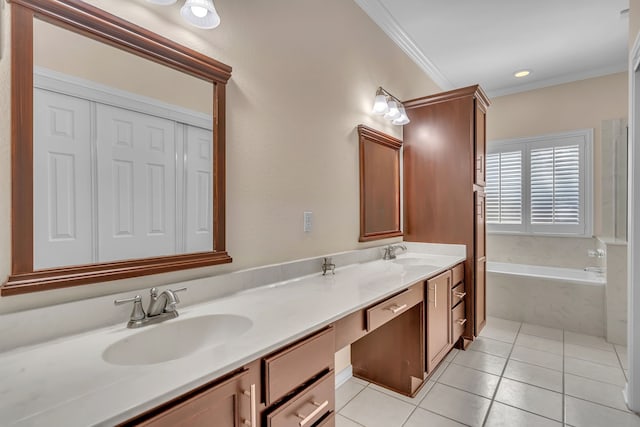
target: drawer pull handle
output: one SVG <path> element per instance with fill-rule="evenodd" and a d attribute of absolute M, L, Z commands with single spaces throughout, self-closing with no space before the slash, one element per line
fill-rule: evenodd
<path fill-rule="evenodd" d="M 434 308 L 437 308 L 437 285 L 433 285 L 435 286 L 433 288 L 429 288 L 430 291 L 431 289 L 434 293 L 434 298 L 433 302 L 434 304 Z"/>
<path fill-rule="evenodd" d="M 407 304 L 404 304 L 400 306 L 395 305 L 387 308 L 390 311 L 394 314 L 396 314 L 401 311 L 405 309 L 407 306 Z"/>
<path fill-rule="evenodd" d="M 250 398 L 250 420 L 243 420 L 243 424 L 253 427 L 257 427 L 257 421 L 256 423 L 257 418 L 256 403 L 256 385 L 252 383 L 249 391 L 243 391 L 243 394 Z"/>
<path fill-rule="evenodd" d="M 460 292 L 456 291 L 455 290 L 454 295 L 457 297 L 461 299 L 465 297 L 466 296 L 466 292 Z"/>
<path fill-rule="evenodd" d="M 323 410 L 324 408 L 328 406 L 329 402 L 330 401 L 326 400 L 321 404 L 314 401 L 313 400 L 312 404 L 317 407 L 314 411 L 307 416 L 304 415 L 299 413 L 298 412 L 297 417 L 301 418 L 301 421 L 300 421 L 298 426 L 303 427 Z"/>
<path fill-rule="evenodd" d="M 456 320 L 456 324 L 457 323 L 460 325 L 464 325 L 467 321 L 467 320 L 465 317 L 464 319 L 460 319 Z"/>

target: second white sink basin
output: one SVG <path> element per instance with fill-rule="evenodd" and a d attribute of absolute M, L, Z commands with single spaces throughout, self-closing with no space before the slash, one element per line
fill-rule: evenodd
<path fill-rule="evenodd" d="M 102 355 L 103 359 L 109 363 L 117 365 L 146 365 L 160 363 L 181 358 L 193 353 L 202 348 L 222 345 L 250 329 L 253 323 L 248 317 L 226 314 L 219 315 L 209 315 L 171 321 L 150 326 L 140 332 L 117 341 L 106 348 Z"/>

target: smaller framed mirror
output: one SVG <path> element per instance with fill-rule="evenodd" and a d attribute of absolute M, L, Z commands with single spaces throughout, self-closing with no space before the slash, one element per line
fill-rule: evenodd
<path fill-rule="evenodd" d="M 360 234 L 359 241 L 363 242 L 393 237 L 402 236 L 400 220 L 400 149 L 403 141 L 363 125 L 358 125 L 359 142 L 360 186 Z"/>

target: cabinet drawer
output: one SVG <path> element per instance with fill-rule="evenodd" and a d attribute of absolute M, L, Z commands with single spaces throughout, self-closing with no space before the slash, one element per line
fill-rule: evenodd
<path fill-rule="evenodd" d="M 456 286 L 464 280 L 464 265 L 465 264 L 461 263 L 452 268 L 452 286 L 454 287 Z"/>
<path fill-rule="evenodd" d="M 460 301 L 464 300 L 464 299 L 466 295 L 465 288 L 463 283 L 460 283 L 454 287 L 451 292 L 451 301 L 452 307 L 455 307 Z"/>
<path fill-rule="evenodd" d="M 374 306 L 366 310 L 367 320 L 367 331 L 371 331 L 375 329 L 403 313 L 423 300 L 423 284 L 419 283 L 412 286 L 405 291 Z"/>
<path fill-rule="evenodd" d="M 463 334 L 465 329 L 465 326 L 467 321 L 465 313 L 465 302 L 461 301 L 456 307 L 452 309 L 451 314 L 452 319 L 453 343 L 456 343 Z"/>
<path fill-rule="evenodd" d="M 266 427 L 310 427 L 324 416 L 335 410 L 335 385 L 334 372 L 330 371 L 309 388 L 285 404 L 279 407 L 266 417 Z"/>
<path fill-rule="evenodd" d="M 332 413 L 322 421 L 315 427 L 335 427 L 335 413 Z"/>
<path fill-rule="evenodd" d="M 307 381 L 326 370 L 333 369 L 334 363 L 334 329 L 331 327 L 297 343 L 286 349 L 268 357 L 264 358 L 264 365 L 266 401 L 267 406 L 275 402 Z"/>

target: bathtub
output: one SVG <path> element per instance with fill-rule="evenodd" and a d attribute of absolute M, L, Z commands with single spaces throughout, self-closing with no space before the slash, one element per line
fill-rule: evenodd
<path fill-rule="evenodd" d="M 599 336 L 605 336 L 605 290 L 606 280 L 604 274 L 575 269 L 496 262 L 487 262 L 486 296 L 488 316 L 552 327 L 565 329 L 576 332 Z"/>

